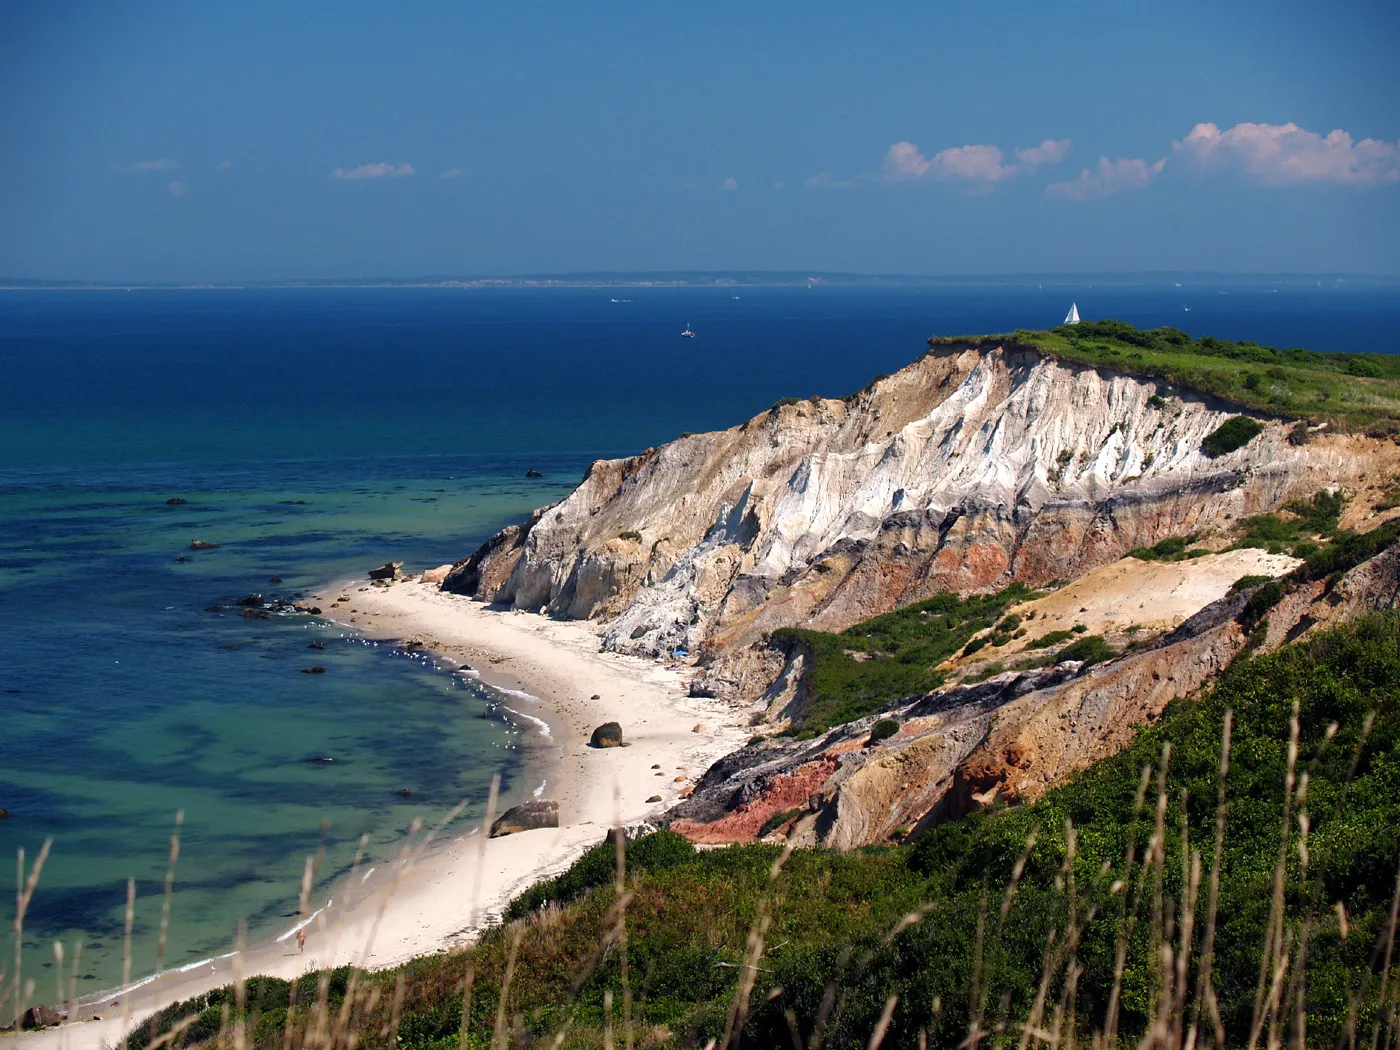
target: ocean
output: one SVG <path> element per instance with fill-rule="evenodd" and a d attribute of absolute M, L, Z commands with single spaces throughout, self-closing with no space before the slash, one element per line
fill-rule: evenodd
<path fill-rule="evenodd" d="M 136 975 L 154 968 L 169 835 L 183 812 L 167 968 L 228 951 L 241 918 L 255 939 L 280 933 L 292 924 L 305 857 L 323 849 L 322 885 L 344 869 L 363 835 L 373 862 L 395 854 L 414 819 L 434 823 L 465 798 L 478 818 L 491 777 L 501 775 L 508 800 L 529 791 L 519 763 L 523 733 L 489 688 L 436 666 L 430 657 L 371 642 L 310 615 L 246 618 L 234 601 L 252 593 L 287 599 L 394 558 L 417 570 L 464 557 L 497 528 L 567 493 L 593 459 L 628 454 L 682 434 L 734 425 L 786 396 L 844 395 L 918 357 L 928 336 L 1054 326 L 1074 299 L 1083 315 L 1316 350 L 1393 352 L 1400 340 L 1400 291 L 1396 287 L 1164 284 L 1139 286 L 1003 285 L 861 288 L 417 288 L 0 292 L 0 809 L 0 854 L 35 856 L 46 838 L 54 844 L 25 922 L 25 966 L 41 998 L 53 998 L 52 941 L 83 939 L 80 992 L 115 986 L 119 978 L 126 879 L 137 879 Z M 191 552 L 195 538 L 219 546 Z"/>

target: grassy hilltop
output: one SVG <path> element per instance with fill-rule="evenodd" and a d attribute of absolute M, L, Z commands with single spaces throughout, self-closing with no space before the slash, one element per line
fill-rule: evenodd
<path fill-rule="evenodd" d="M 1052 356 L 1129 373 L 1158 377 L 1254 411 L 1383 435 L 1400 434 L 1400 354 L 1356 354 L 1322 353 L 1301 349 L 1278 349 L 1246 341 L 1234 342 L 1207 337 L 1196 339 L 1170 326 L 1142 331 L 1124 322 L 1104 320 L 1040 331 L 1021 330 L 1006 336 L 978 337 L 932 337 L 930 347 L 1009 341 L 1031 345 Z"/>

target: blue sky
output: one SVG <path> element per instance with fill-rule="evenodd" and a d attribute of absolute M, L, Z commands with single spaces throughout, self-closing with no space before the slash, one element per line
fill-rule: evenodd
<path fill-rule="evenodd" d="M 170 3 L 0 2 L 0 276 L 143 281 L 697 268 L 842 270 L 939 274 L 1168 269 L 1400 272 L 1400 10 L 1393 4 L 1141 2 L 703 3 Z"/>

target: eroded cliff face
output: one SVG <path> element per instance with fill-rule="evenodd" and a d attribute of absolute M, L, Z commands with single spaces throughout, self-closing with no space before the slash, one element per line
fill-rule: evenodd
<path fill-rule="evenodd" d="M 1330 486 L 1351 484 L 1374 463 L 1353 438 L 1322 436 L 1300 447 L 1289 443 L 1284 422 L 1264 421 L 1264 432 L 1238 451 L 1211 460 L 1200 445 L 1234 410 L 1165 383 L 1057 361 L 1024 346 L 971 344 L 941 348 L 847 400 L 815 399 L 780 405 L 731 430 L 686 437 L 628 459 L 598 462 L 569 497 L 495 537 L 448 576 L 444 589 L 551 615 L 608 620 L 607 648 L 656 655 L 681 647 L 714 657 L 737 652 L 775 628 L 798 624 L 832 631 L 935 593 L 1069 579 L 1168 536 L 1227 527 L 1231 521 Z"/>
<path fill-rule="evenodd" d="M 755 742 L 711 767 L 691 797 L 667 813 L 668 826 L 698 842 L 751 842 L 765 827 L 800 838 L 799 844 L 849 848 L 899 839 L 993 803 L 1032 800 L 1079 771 L 1122 750 L 1174 700 L 1195 694 L 1251 644 L 1263 652 L 1369 611 L 1400 608 L 1400 545 L 1394 545 L 1335 579 L 1293 584 L 1263 622 L 1255 622 L 1248 608 L 1253 590 L 1226 596 L 1210 604 L 1149 647 L 1087 669 L 1074 665 L 1002 675 L 977 685 L 953 687 L 891 703 L 880 712 L 804 742 L 777 737 Z M 869 741 L 872 724 L 883 717 L 900 722 L 898 734 L 877 744 Z M 798 821 L 814 814 L 816 820 L 805 826 Z"/>

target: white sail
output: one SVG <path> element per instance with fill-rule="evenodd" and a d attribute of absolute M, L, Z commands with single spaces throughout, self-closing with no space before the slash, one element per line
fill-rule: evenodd
<path fill-rule="evenodd" d="M 1066 325 L 1072 325 L 1080 323 L 1080 317 L 1077 310 L 1077 303 L 1072 303 L 1071 307 L 1063 323 Z"/>

